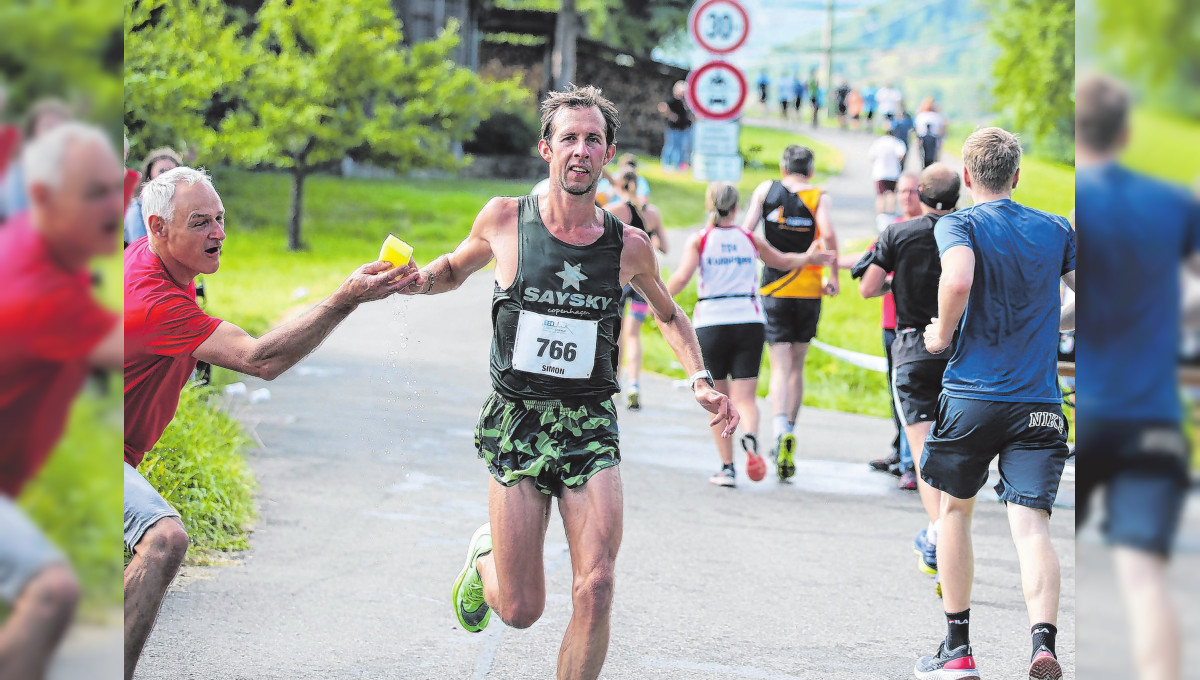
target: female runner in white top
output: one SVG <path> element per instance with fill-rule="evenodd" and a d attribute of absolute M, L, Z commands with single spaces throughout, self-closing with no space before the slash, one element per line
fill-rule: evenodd
<path fill-rule="evenodd" d="M 761 236 L 743 231 L 735 220 L 739 193 L 733 184 L 714 181 L 706 192 L 707 226 L 687 240 L 679 267 L 666 285 L 674 297 L 684 288 L 699 268 L 698 300 L 693 315 L 693 321 L 700 344 L 705 366 L 712 374 L 716 389 L 729 396 L 742 416 L 743 436 L 740 441 L 749 459 L 758 457 L 757 444 L 758 414 L 756 392 L 763 348 L 765 319 L 757 293 L 759 286 L 758 259 L 777 269 L 790 270 L 812 265 L 826 266 L 832 263 L 833 253 L 817 252 L 818 241 L 806 253 L 783 253 L 774 248 Z M 722 469 L 709 480 L 714 484 L 731 487 L 736 485 L 731 439 L 722 438 L 719 428 L 713 431 L 722 465 Z M 757 465 L 765 465 L 759 458 Z"/>

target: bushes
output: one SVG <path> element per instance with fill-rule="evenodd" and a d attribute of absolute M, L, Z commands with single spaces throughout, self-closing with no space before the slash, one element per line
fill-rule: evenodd
<path fill-rule="evenodd" d="M 513 108 L 498 110 L 478 125 L 471 138 L 463 143 L 463 150 L 468 153 L 481 155 L 504 154 L 529 155 L 537 144 L 540 134 L 540 120 L 536 112 L 536 107 Z"/>
<path fill-rule="evenodd" d="M 254 516 L 252 496 L 255 483 L 241 450 L 249 441 L 238 423 L 214 404 L 217 392 L 210 388 L 189 385 L 183 390 L 176 416 L 152 451 L 147 453 L 138 470 L 180 514 L 192 541 L 191 561 L 205 558 L 213 553 L 247 548 L 249 525 Z"/>

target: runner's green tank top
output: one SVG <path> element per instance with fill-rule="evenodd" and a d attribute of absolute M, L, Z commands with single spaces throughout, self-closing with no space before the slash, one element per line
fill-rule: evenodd
<path fill-rule="evenodd" d="M 494 389 L 504 397 L 516 400 L 539 400 L 608 397 L 620 390 L 616 382 L 621 291 L 619 276 L 623 243 L 623 226 L 617 218 L 605 211 L 603 233 L 594 243 L 583 246 L 570 245 L 552 236 L 542 221 L 536 195 L 518 198 L 518 268 L 513 284 L 505 290 L 496 285 L 492 304 L 493 340 L 490 357 L 490 371 Z"/>

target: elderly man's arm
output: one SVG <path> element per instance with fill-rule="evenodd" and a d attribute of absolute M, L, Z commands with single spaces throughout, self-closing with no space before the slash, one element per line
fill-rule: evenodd
<path fill-rule="evenodd" d="M 330 296 L 298 318 L 268 332 L 260 338 L 255 338 L 234 324 L 222 321 L 215 331 L 192 352 L 195 358 L 218 366 L 271 381 L 293 366 L 318 347 L 340 322 L 362 303 L 387 297 L 413 283 L 418 275 L 411 264 L 394 271 L 390 263 L 381 261 L 364 265 L 357 270 Z"/>

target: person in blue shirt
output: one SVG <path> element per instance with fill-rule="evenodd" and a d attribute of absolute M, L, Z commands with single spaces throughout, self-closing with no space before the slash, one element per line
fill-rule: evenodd
<path fill-rule="evenodd" d="M 873 132 L 873 120 L 877 106 L 876 95 L 877 89 L 873 84 L 869 84 L 862 92 L 864 113 L 867 121 L 866 126 L 868 132 Z"/>
<path fill-rule="evenodd" d="M 926 350 L 935 354 L 945 351 L 958 331 L 958 340 L 943 377 L 934 426 L 927 439 L 920 467 L 923 479 L 943 494 L 937 557 L 948 635 L 935 654 L 921 658 L 914 669 L 918 678 L 966 677 L 955 672 L 975 669 L 969 638 L 970 598 L 973 576 L 971 522 L 976 494 L 988 482 L 990 461 L 999 456 L 998 496 L 1005 504 L 1021 570 L 1032 639 L 1030 678 L 1062 678 L 1055 647 L 1060 584 L 1060 566 L 1050 536 L 1050 515 L 1068 454 L 1067 430 L 1057 378 L 1057 349 L 1061 319 L 1060 281 L 1073 289 L 1075 264 L 1074 232 L 1066 218 L 1016 204 L 1010 197 L 1018 182 L 1021 148 L 1014 134 L 992 126 L 974 132 L 963 145 L 963 184 L 970 190 L 974 205 L 941 218 L 933 228 L 942 265 L 938 296 L 938 314 L 924 330 Z"/>
<path fill-rule="evenodd" d="M 767 111 L 767 104 L 769 84 L 770 82 L 765 69 L 760 74 L 760 75 L 756 83 L 759 91 L 759 100 L 763 115 L 765 115 Z"/>
<path fill-rule="evenodd" d="M 1137 667 L 1144 678 L 1180 678 L 1182 665 L 1180 625 L 1171 603 L 1167 567 L 1187 495 L 1189 446 L 1182 427 L 1184 411 L 1179 394 L 1178 364 L 1182 318 L 1181 270 L 1200 271 L 1200 205 L 1183 189 L 1131 171 L 1118 163 L 1129 136 L 1130 95 L 1121 83 L 1101 75 L 1081 79 L 1076 92 L 1076 225 L 1086 235 L 1078 255 L 1088 269 L 1102 274 L 1084 278 L 1076 337 L 1077 392 L 1078 524 L 1087 522 L 1090 496 L 1101 486 L 1106 487 L 1103 530 L 1112 547 L 1120 586 L 1124 592 Z"/>

